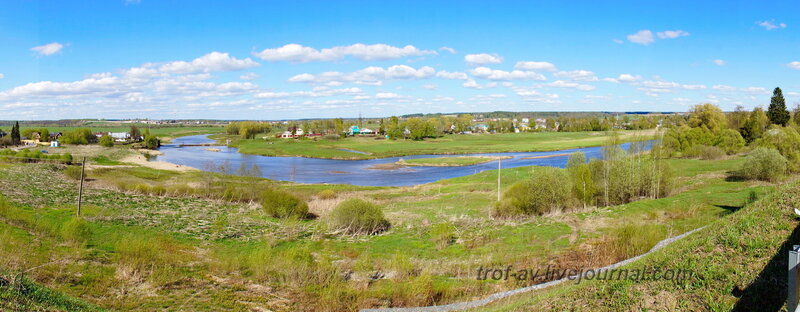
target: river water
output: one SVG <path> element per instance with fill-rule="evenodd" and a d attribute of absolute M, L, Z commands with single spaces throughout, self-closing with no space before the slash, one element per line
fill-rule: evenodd
<path fill-rule="evenodd" d="M 368 168 L 382 164 L 392 164 L 402 159 L 467 156 L 507 156 L 512 158 L 502 160 L 501 168 L 511 168 L 525 166 L 550 166 L 563 168 L 566 164 L 568 156 L 559 156 L 529 159 L 524 158 L 573 153 L 580 151 L 585 153 L 588 158 L 602 158 L 602 147 L 593 147 L 543 152 L 523 152 L 444 155 L 420 155 L 364 160 L 341 160 L 295 157 L 277 157 L 241 154 L 236 148 L 221 146 L 178 146 L 182 144 L 196 144 L 215 143 L 206 135 L 179 137 L 159 149 L 164 154 L 151 160 L 165 161 L 205 170 L 218 170 L 213 168 L 227 163 L 233 174 L 243 163 L 248 170 L 254 165 L 258 166 L 265 178 L 276 180 L 309 183 L 347 184 L 365 186 L 407 186 L 434 182 L 439 180 L 475 174 L 487 170 L 498 169 L 497 161 L 468 166 L 452 167 L 426 167 L 418 166 L 387 170 Z M 619 146 L 627 150 L 632 143 L 626 143 Z M 643 149 L 648 149 L 652 142 L 645 142 Z M 217 152 L 206 150 L 210 148 L 221 149 Z"/>

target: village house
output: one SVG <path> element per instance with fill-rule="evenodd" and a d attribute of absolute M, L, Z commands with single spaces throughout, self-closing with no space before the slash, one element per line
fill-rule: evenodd
<path fill-rule="evenodd" d="M 304 136 L 304 132 L 303 129 L 299 128 L 297 128 L 294 134 L 290 131 L 285 131 L 280 135 L 278 136 L 281 138 L 296 138 Z"/>
<path fill-rule="evenodd" d="M 112 137 L 116 142 L 125 142 L 131 139 L 131 135 L 129 133 L 125 132 L 118 132 L 120 133 L 112 132 L 108 132 L 108 135 Z"/>

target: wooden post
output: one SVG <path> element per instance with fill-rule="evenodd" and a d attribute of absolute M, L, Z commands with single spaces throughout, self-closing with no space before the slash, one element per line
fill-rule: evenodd
<path fill-rule="evenodd" d="M 81 167 L 82 165 L 81 172 L 80 181 L 78 202 L 77 207 L 77 215 L 79 218 L 81 214 L 82 194 L 83 190 L 84 174 L 85 168 L 86 158 L 84 155 L 82 162 Z"/>
<path fill-rule="evenodd" d="M 497 201 L 500 201 L 501 199 L 501 174 L 500 176 L 501 168 L 501 164 L 502 160 L 498 160 L 498 167 L 497 186 Z"/>

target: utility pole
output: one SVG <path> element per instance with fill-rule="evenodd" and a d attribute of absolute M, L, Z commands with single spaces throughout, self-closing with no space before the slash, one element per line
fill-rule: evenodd
<path fill-rule="evenodd" d="M 500 201 L 501 199 L 501 174 L 500 176 L 501 168 L 501 164 L 502 160 L 498 160 L 498 167 L 497 186 L 497 200 Z"/>
<path fill-rule="evenodd" d="M 84 175 L 85 169 L 86 158 L 84 155 L 82 162 L 81 167 L 82 165 L 81 172 L 80 181 L 78 202 L 77 207 L 77 216 L 80 217 L 81 213 L 82 194 L 83 190 Z"/>

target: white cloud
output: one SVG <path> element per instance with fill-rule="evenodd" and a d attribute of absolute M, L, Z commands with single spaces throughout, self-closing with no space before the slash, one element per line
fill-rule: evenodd
<path fill-rule="evenodd" d="M 516 63 L 515 68 L 520 69 L 538 71 L 546 71 L 553 72 L 557 70 L 556 66 L 552 63 L 540 61 L 521 61 Z"/>
<path fill-rule="evenodd" d="M 400 95 L 396 93 L 386 92 L 379 92 L 375 94 L 375 98 L 380 99 L 394 99 L 401 98 L 401 96 Z"/>
<path fill-rule="evenodd" d="M 470 79 L 468 80 L 461 85 L 466 88 L 477 89 L 484 89 L 493 88 L 497 86 L 497 83 L 493 82 L 488 83 L 484 85 L 479 84 L 474 80 Z"/>
<path fill-rule="evenodd" d="M 458 52 L 454 49 L 449 47 L 443 47 L 439 48 L 440 51 L 444 51 L 448 52 L 452 54 L 456 54 Z"/>
<path fill-rule="evenodd" d="M 770 20 L 767 20 L 759 22 L 757 22 L 757 24 L 767 30 L 781 29 L 787 27 L 787 24 L 783 23 L 776 23 L 774 19 Z"/>
<path fill-rule="evenodd" d="M 240 76 L 239 78 L 243 80 L 252 80 L 256 79 L 260 77 L 258 74 L 251 72 L 249 73 L 247 73 Z"/>
<path fill-rule="evenodd" d="M 682 30 L 666 30 L 668 31 L 658 32 L 657 34 L 658 38 L 663 39 L 673 39 L 684 36 L 688 36 L 691 35 L 687 32 Z"/>
<path fill-rule="evenodd" d="M 470 65 L 474 65 L 494 64 L 500 63 L 504 60 L 502 57 L 496 54 L 490 54 L 483 53 L 479 54 L 471 54 L 465 55 L 464 60 Z"/>
<path fill-rule="evenodd" d="M 3 79 L 5 77 L 4 74 L 0 73 L 0 79 Z"/>
<path fill-rule="evenodd" d="M 223 53 L 215 51 L 195 59 L 191 62 L 181 61 L 170 62 L 160 66 L 159 70 L 166 73 L 173 73 L 182 74 L 204 72 L 231 71 L 241 70 L 260 66 L 260 64 L 249 58 L 243 59 L 237 59 L 231 56 L 227 53 Z"/>
<path fill-rule="evenodd" d="M 578 81 L 597 81 L 598 79 L 594 73 L 590 71 L 584 70 L 574 70 L 572 71 L 561 71 L 554 74 L 555 77 L 568 79 Z"/>
<path fill-rule="evenodd" d="M 491 69 L 486 67 L 478 67 L 471 70 L 470 72 L 473 76 L 484 79 L 493 80 L 538 80 L 542 81 L 547 79 L 542 75 L 532 71 L 528 71 L 514 70 L 509 72 L 507 71 Z"/>
<path fill-rule="evenodd" d="M 726 61 L 725 61 L 721 59 L 716 59 L 712 61 L 714 62 L 713 63 L 719 66 L 724 66 L 726 65 Z"/>
<path fill-rule="evenodd" d="M 401 48 L 384 44 L 375 44 L 369 45 L 358 43 L 347 46 L 338 46 L 319 50 L 297 44 L 288 44 L 278 48 L 269 49 L 265 49 L 259 52 L 253 52 L 253 55 L 267 61 L 284 61 L 302 63 L 302 62 L 329 61 L 334 61 L 341 60 L 349 56 L 358 59 L 367 61 L 397 59 L 404 57 L 437 54 L 437 51 L 425 50 L 421 50 L 411 45 L 407 45 Z"/>
<path fill-rule="evenodd" d="M 613 42 L 619 44 L 625 43 L 624 42 L 624 41 L 619 39 L 612 39 Z"/>
<path fill-rule="evenodd" d="M 289 82 L 312 83 L 332 83 L 339 84 L 347 82 L 359 84 L 380 85 L 386 80 L 421 79 L 432 77 L 436 72 L 432 67 L 425 66 L 418 69 L 405 65 L 395 65 L 385 69 L 381 67 L 371 66 L 351 73 L 331 72 L 325 72 L 315 75 L 306 73 L 297 75 L 288 79 Z"/>
<path fill-rule="evenodd" d="M 642 80 L 642 77 L 638 75 L 625 74 L 621 74 L 616 78 L 604 78 L 603 80 L 608 82 L 619 83 L 629 83 L 636 82 Z"/>
<path fill-rule="evenodd" d="M 560 88 L 571 88 L 582 91 L 590 91 L 595 89 L 595 86 L 585 84 L 581 84 L 574 82 L 569 82 L 561 80 L 557 80 L 550 83 L 544 85 L 544 86 Z"/>
<path fill-rule="evenodd" d="M 61 43 L 56 42 L 52 42 L 52 43 L 34 47 L 29 50 L 36 52 L 41 55 L 48 56 L 57 53 L 62 50 L 63 46 Z"/>
<path fill-rule="evenodd" d="M 715 85 L 711 87 L 713 88 L 712 89 L 720 91 L 735 91 L 736 89 L 736 88 L 731 86 L 725 85 Z"/>
<path fill-rule="evenodd" d="M 644 45 L 647 45 L 655 41 L 654 40 L 653 33 L 649 30 L 640 30 L 639 32 L 627 36 L 627 39 L 631 42 Z"/>
<path fill-rule="evenodd" d="M 462 72 L 451 72 L 445 71 L 441 70 L 443 71 L 439 71 L 436 73 L 436 77 L 447 79 L 462 80 L 467 80 L 468 78 L 467 74 L 466 74 Z"/>
<path fill-rule="evenodd" d="M 787 64 L 785 65 L 792 69 L 796 70 L 800 70 L 800 61 L 794 61 Z"/>
<path fill-rule="evenodd" d="M 426 84 L 421 86 L 423 87 L 421 88 L 429 90 L 434 90 L 438 89 L 438 86 L 434 84 Z"/>

